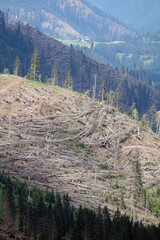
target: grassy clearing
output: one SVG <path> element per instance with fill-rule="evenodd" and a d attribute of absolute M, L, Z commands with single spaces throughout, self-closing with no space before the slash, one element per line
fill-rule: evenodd
<path fill-rule="evenodd" d="M 14 79 L 16 76 L 9 74 L 1 74 L 0 72 L 0 77 L 6 77 Z"/>
<path fill-rule="evenodd" d="M 51 86 L 51 85 L 40 82 L 37 81 L 27 80 L 27 82 L 33 84 L 47 87 L 50 86 Z"/>

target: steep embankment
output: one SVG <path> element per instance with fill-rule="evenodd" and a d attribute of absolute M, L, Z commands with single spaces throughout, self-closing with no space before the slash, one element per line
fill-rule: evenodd
<path fill-rule="evenodd" d="M 160 205 L 159 204 L 160 197 L 159 192 L 160 143 L 158 136 L 151 131 L 144 128 L 135 121 L 122 114 L 112 107 L 104 103 L 95 101 L 81 94 L 57 87 L 53 87 L 42 84 L 30 82 L 24 79 L 11 76 L 2 75 L 0 78 L 0 86 L 6 85 L 1 89 L 0 98 L 1 111 L 0 116 L 0 167 L 12 176 L 21 178 L 27 180 L 29 184 L 36 184 L 44 188 L 48 187 L 57 189 L 62 192 L 68 192 L 74 205 L 83 204 L 91 207 L 100 205 L 103 206 L 107 205 L 111 212 L 115 211 L 118 206 L 123 213 L 132 216 L 134 220 L 141 220 L 146 223 L 158 223 Z"/>

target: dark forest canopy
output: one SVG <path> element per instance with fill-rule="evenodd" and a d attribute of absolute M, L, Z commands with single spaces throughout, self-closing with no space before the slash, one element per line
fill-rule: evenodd
<path fill-rule="evenodd" d="M 72 206 L 71 207 L 69 195 L 65 195 L 61 196 L 58 192 L 54 192 L 54 190 L 49 191 L 47 188 L 45 192 L 43 192 L 35 186 L 28 188 L 27 182 L 22 182 L 18 179 L 14 180 L 2 173 L 0 173 L 0 217 L 9 223 L 11 223 L 17 228 L 28 236 L 32 236 L 36 239 L 46 239 L 54 240 L 58 239 L 83 240 L 89 239 L 90 240 L 112 240 L 116 239 L 121 240 L 160 240 L 160 226 L 145 226 L 140 222 L 133 222 L 125 215 L 120 214 L 119 209 L 115 213 L 112 219 L 106 205 L 104 209 L 99 208 L 95 211 L 81 206 L 77 209 Z"/>

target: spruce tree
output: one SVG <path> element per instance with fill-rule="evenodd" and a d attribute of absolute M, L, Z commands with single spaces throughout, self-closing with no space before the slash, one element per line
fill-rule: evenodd
<path fill-rule="evenodd" d="M 138 122 L 139 118 L 138 111 L 137 111 L 135 103 L 133 103 L 131 107 L 130 107 L 128 112 L 127 115 L 129 116 L 133 119 L 137 120 Z"/>
<path fill-rule="evenodd" d="M 151 107 L 150 106 L 149 113 L 149 119 L 150 127 L 153 131 L 155 127 L 155 123 L 156 109 L 154 105 Z"/>
<path fill-rule="evenodd" d="M 47 75 L 46 76 L 44 80 L 44 83 L 47 84 L 49 84 L 49 79 Z"/>
<path fill-rule="evenodd" d="M 119 108 L 120 103 L 122 100 L 122 96 L 120 91 L 119 88 L 117 88 L 114 95 L 114 104 L 117 108 L 118 110 Z"/>
<path fill-rule="evenodd" d="M 111 226 L 112 222 L 111 221 L 110 214 L 107 207 L 104 207 L 103 211 L 104 225 L 104 238 L 105 240 L 109 240 L 110 238 Z"/>
<path fill-rule="evenodd" d="M 100 96 L 100 100 L 102 101 L 106 100 L 106 83 L 104 79 L 102 82 L 101 91 L 99 92 Z"/>
<path fill-rule="evenodd" d="M 3 74 L 9 74 L 10 73 L 8 68 L 5 67 L 3 70 Z"/>
<path fill-rule="evenodd" d="M 34 80 L 35 81 L 37 77 L 39 66 L 40 68 L 39 56 L 37 48 L 35 48 L 31 59 L 31 64 L 28 77 L 29 77 L 30 80 Z"/>
<path fill-rule="evenodd" d="M 14 64 L 14 73 L 13 71 L 14 75 L 18 76 L 19 74 L 20 76 L 20 59 L 18 55 L 17 54 Z"/>
<path fill-rule="evenodd" d="M 67 72 L 65 80 L 64 87 L 71 90 L 73 89 L 73 80 L 70 74 L 70 68 Z"/>
<path fill-rule="evenodd" d="M 6 185 L 5 198 L 5 211 L 4 215 L 5 219 L 6 222 L 14 224 L 15 221 L 16 211 L 14 199 L 13 190 L 11 180 L 8 176 Z"/>
<path fill-rule="evenodd" d="M 56 63 L 54 63 L 54 65 L 52 69 L 51 78 L 51 84 L 54 86 L 58 85 L 58 73 L 56 65 Z"/>

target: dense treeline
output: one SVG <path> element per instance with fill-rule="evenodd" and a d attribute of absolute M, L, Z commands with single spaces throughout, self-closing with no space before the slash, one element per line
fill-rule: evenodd
<path fill-rule="evenodd" d="M 23 77 L 29 72 L 30 77 L 36 78 L 43 82 L 48 81 L 47 78 L 53 79 L 53 67 L 56 63 L 58 85 L 63 86 L 65 85 L 65 80 L 67 72 L 70 71 L 70 75 L 73 80 L 73 90 L 79 91 L 83 93 L 89 90 L 92 96 L 95 79 L 95 73 L 96 75 L 96 98 L 98 98 L 98 94 L 101 89 L 101 84 L 103 80 L 105 80 L 107 91 L 115 91 L 118 87 L 122 94 L 122 106 L 126 112 L 134 102 L 138 111 L 141 116 L 148 111 L 151 106 L 155 105 L 156 109 L 160 110 L 160 94 L 159 89 L 154 88 L 150 84 L 133 77 L 133 75 L 125 71 L 121 72 L 112 68 L 108 65 L 101 64 L 85 56 L 85 54 L 81 51 L 75 51 L 72 45 L 70 48 L 55 40 L 44 35 L 36 29 L 22 24 L 10 25 L 5 24 L 4 14 L 0 12 L 0 66 L 0 72 L 11 73 L 16 73 L 18 69 L 18 60 L 15 66 L 15 61 L 18 56 L 20 62 L 19 71 Z M 35 69 L 33 67 L 33 61 L 31 60 L 35 48 L 37 49 L 39 57 L 39 64 L 37 76 L 35 76 Z M 10 70 L 6 72 L 6 68 Z M 32 74 L 33 70 L 34 74 Z"/>
<path fill-rule="evenodd" d="M 160 79 L 160 73 L 159 69 L 160 61 L 160 53 L 159 55 L 160 45 L 158 39 L 154 42 L 151 37 L 151 35 L 149 36 L 145 36 L 142 38 L 140 37 L 136 39 L 129 40 L 120 44 L 114 43 L 116 44 L 107 44 L 103 43 L 99 44 L 94 47 L 92 55 L 98 60 L 103 60 L 103 62 L 108 63 L 115 68 L 117 65 L 120 71 L 124 72 L 124 70 L 134 77 L 144 81 L 156 82 L 159 83 Z"/>
<path fill-rule="evenodd" d="M 17 24 L 15 29 L 13 30 L 9 28 L 7 28 L 4 19 L 4 15 L 1 11 L 0 14 L 0 54 L 1 52 L 0 59 L 0 69 L 1 73 L 2 71 L 5 67 L 9 69 L 9 72 L 13 73 L 14 62 L 16 58 L 17 54 L 18 55 L 21 61 L 20 71 L 22 75 L 25 75 L 28 70 L 30 64 L 30 60 L 33 52 L 34 47 L 32 43 L 31 44 L 31 39 L 28 38 L 23 35 L 20 29 L 20 25 L 19 23 Z"/>
<path fill-rule="evenodd" d="M 142 223 L 133 223 L 126 215 L 122 216 L 118 210 L 115 213 L 112 220 L 106 206 L 103 210 L 100 208 L 96 211 L 86 208 L 82 208 L 81 206 L 77 209 L 70 205 L 68 194 L 61 196 L 56 192 L 47 190 L 44 192 L 34 186 L 29 189 L 26 183 L 19 180 L 14 180 L 1 173 L 0 176 L 0 217 L 13 224 L 17 228 L 28 236 L 32 236 L 36 239 L 46 239 L 53 240 L 51 239 L 82 240 L 121 240 L 121 239 L 126 240 L 160 240 L 160 224 L 158 228 L 154 225 L 145 227 Z"/>

